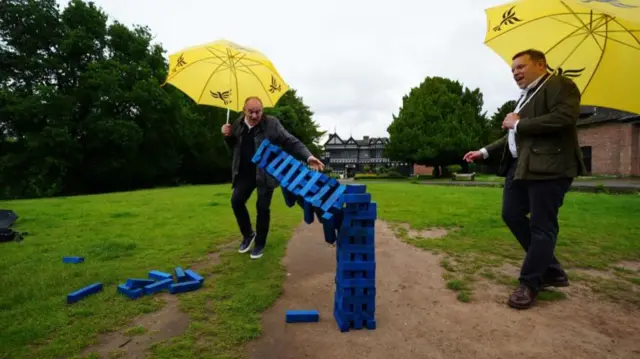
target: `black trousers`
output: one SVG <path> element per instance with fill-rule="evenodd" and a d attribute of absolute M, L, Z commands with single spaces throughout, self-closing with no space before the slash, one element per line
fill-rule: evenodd
<path fill-rule="evenodd" d="M 519 242 L 526 253 L 522 266 L 519 281 L 537 293 L 541 287 L 543 279 L 566 275 L 564 270 L 554 254 L 555 247 L 559 231 L 558 216 L 559 210 L 563 203 L 565 195 L 570 189 L 573 179 L 569 178 L 546 180 L 513 180 L 517 161 L 513 161 L 510 165 L 506 176 L 503 194 L 502 219 Z"/>
<path fill-rule="evenodd" d="M 245 238 L 252 236 L 254 232 L 246 204 L 256 187 L 258 196 L 256 207 L 257 212 L 256 227 L 256 246 L 265 246 L 270 226 L 270 207 L 272 200 L 274 189 L 261 186 L 256 186 L 256 180 L 255 176 L 239 176 L 236 180 L 231 199 L 231 203 L 240 231 Z"/>

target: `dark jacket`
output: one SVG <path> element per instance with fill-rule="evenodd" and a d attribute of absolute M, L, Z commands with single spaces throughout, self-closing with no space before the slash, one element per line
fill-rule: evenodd
<path fill-rule="evenodd" d="M 518 162 L 515 174 L 515 179 L 539 180 L 581 176 L 586 173 L 578 140 L 576 123 L 580 113 L 580 105 L 581 95 L 579 89 L 573 81 L 563 76 L 553 75 L 545 82 L 547 75 L 539 83 L 540 89 L 520 111 L 520 117 L 515 138 L 518 157 Z M 497 175 L 505 176 L 512 157 L 508 145 L 508 137 L 506 135 L 500 139 L 485 147 L 490 156 L 501 156 L 500 167 Z"/>
<path fill-rule="evenodd" d="M 270 116 L 264 115 L 262 119 L 258 124 L 256 128 L 255 139 L 255 150 L 262 143 L 265 138 L 274 144 L 280 147 L 297 159 L 305 163 L 312 154 L 303 143 L 292 135 L 285 129 L 277 118 Z M 244 122 L 244 114 L 232 123 L 231 136 L 224 136 L 225 144 L 232 150 L 233 157 L 232 162 L 232 188 L 235 184 L 235 180 L 239 171 L 242 141 L 242 134 L 245 127 Z M 279 184 L 277 180 L 263 170 L 264 169 L 256 168 L 256 182 L 258 186 L 265 186 L 271 188 L 276 188 Z"/>

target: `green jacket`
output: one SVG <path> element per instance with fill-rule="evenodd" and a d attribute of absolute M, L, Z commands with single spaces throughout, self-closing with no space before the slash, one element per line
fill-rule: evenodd
<path fill-rule="evenodd" d="M 540 180 L 567 177 L 572 178 L 586 174 L 578 139 L 576 123 L 580 113 L 581 93 L 573 81 L 563 76 L 553 75 L 545 82 L 547 75 L 539 82 L 540 89 L 520 111 L 520 117 L 515 138 L 518 158 L 518 163 L 515 174 L 515 179 Z M 508 145 L 508 134 L 485 147 L 490 157 L 500 155 L 501 157 L 498 175 L 506 176 L 508 165 L 512 157 Z"/>

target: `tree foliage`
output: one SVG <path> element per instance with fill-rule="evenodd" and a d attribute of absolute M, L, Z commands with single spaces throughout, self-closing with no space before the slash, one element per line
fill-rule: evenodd
<path fill-rule="evenodd" d="M 390 143 L 385 149 L 386 154 L 393 160 L 404 161 L 415 164 L 434 166 L 436 174 L 440 173 L 441 168 L 451 164 L 462 163 L 461 159 L 466 151 L 478 148 L 486 139 L 486 114 L 482 112 L 483 96 L 479 89 L 471 90 L 456 81 L 440 77 L 427 77 L 418 87 L 412 88 L 410 92 L 403 97 L 403 102 L 398 115 L 393 117 L 393 121 L 388 128 L 390 136 Z"/>
<path fill-rule="evenodd" d="M 168 65 L 162 45 L 152 43 L 151 31 L 145 27 L 128 27 L 116 21 L 108 24 L 108 16 L 91 2 L 73 0 L 61 11 L 54 0 L 3 0 L 0 10 L 0 195 L 25 197 L 104 192 L 189 183 L 210 183 L 227 181 L 230 177 L 230 153 L 223 144 L 220 128 L 226 119 L 226 110 L 207 106 L 199 106 L 171 85 L 160 87 L 166 77 Z M 312 148 L 321 134 L 311 119 L 312 112 L 292 90 L 274 111 L 283 118 L 283 124 Z"/>

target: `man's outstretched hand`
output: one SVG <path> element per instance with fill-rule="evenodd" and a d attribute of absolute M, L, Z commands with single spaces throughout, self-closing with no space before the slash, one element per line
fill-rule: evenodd
<path fill-rule="evenodd" d="M 483 155 L 481 151 L 471 151 L 464 155 L 463 160 L 467 161 L 468 162 L 473 162 L 482 158 L 483 158 Z"/>
<path fill-rule="evenodd" d="M 307 160 L 307 164 L 313 169 L 317 171 L 321 171 L 324 169 L 324 165 L 320 160 L 313 156 L 310 156 Z"/>

